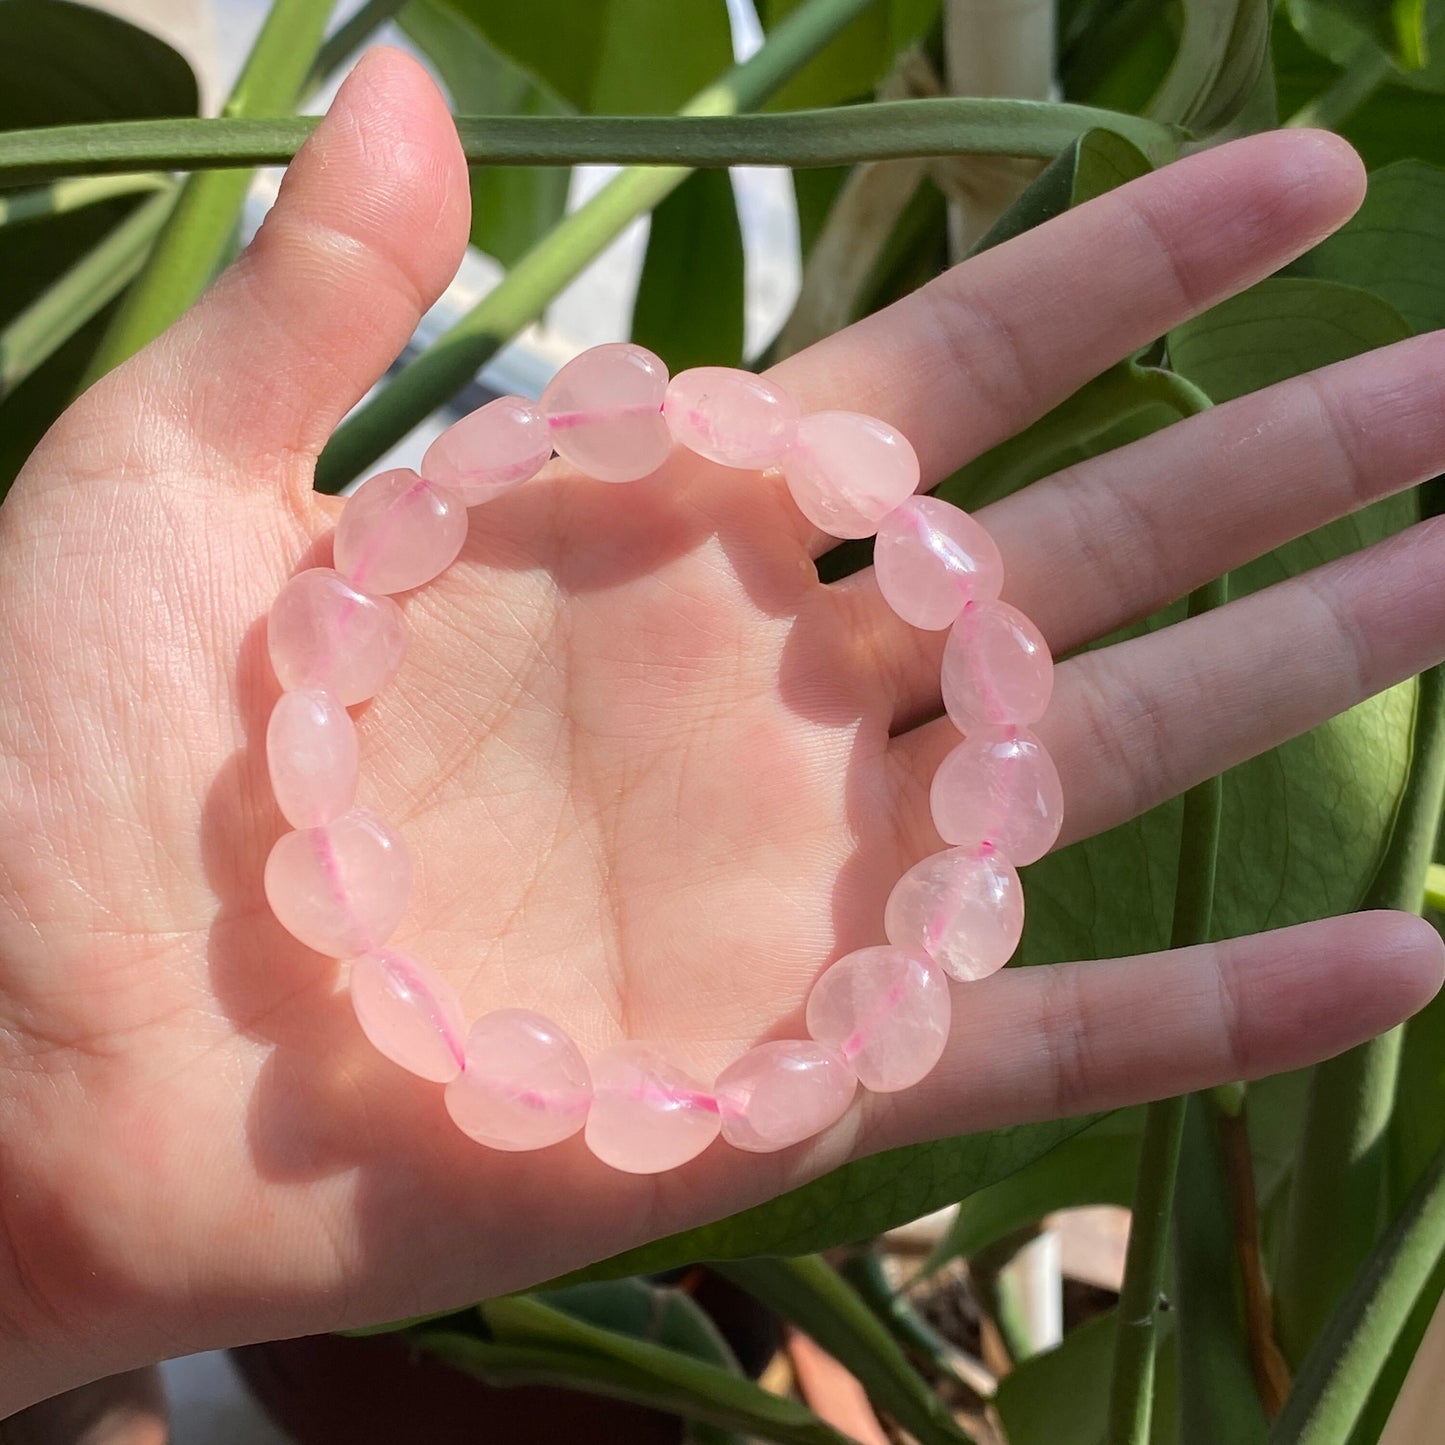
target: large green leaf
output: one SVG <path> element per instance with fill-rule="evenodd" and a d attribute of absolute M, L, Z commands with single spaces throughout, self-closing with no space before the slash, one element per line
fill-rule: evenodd
<path fill-rule="evenodd" d="M 574 108 L 586 113 L 653 114 L 673 111 L 730 65 L 733 50 L 725 0 L 546 0 L 502 4 L 494 0 L 434 0 L 437 5 L 457 12 L 548 90 Z"/>
<path fill-rule="evenodd" d="M 771 99 L 768 108 L 783 109 L 822 107 L 871 96 L 880 80 L 890 71 L 898 52 L 927 32 L 939 16 L 940 0 L 877 0 Z M 771 30 L 805 0 L 758 0 L 757 8 L 765 30 Z"/>
<path fill-rule="evenodd" d="M 459 113 L 532 116 L 567 114 L 572 109 L 547 87 L 496 50 L 481 30 L 457 9 L 439 0 L 411 0 L 399 17 L 402 28 L 435 65 Z M 472 203 L 471 243 L 508 266 L 520 258 L 565 212 L 571 171 L 566 167 L 483 166 L 470 172 Z"/>
<path fill-rule="evenodd" d="M 698 365 L 738 366 L 742 359 L 744 335 L 744 257 L 741 231 L 729 172 L 725 170 L 696 170 L 652 212 L 650 233 L 632 316 L 631 339 L 665 357 L 673 374 Z"/>
<path fill-rule="evenodd" d="M 853 1162 L 766 1203 L 702 1227 L 655 1241 L 578 1272 L 577 1278 L 611 1278 L 634 1273 L 650 1273 L 701 1260 L 722 1261 L 766 1255 L 795 1255 L 811 1253 L 871 1236 L 901 1222 L 942 1207 L 1020 1169 L 1092 1122 L 1084 1118 L 1021 1126 L 892 1150 Z"/>
<path fill-rule="evenodd" d="M 1105 1445 L 1110 1373 L 1115 1337 L 1115 1315 L 1111 1313 L 1096 1317 L 1070 1333 L 1058 1347 L 1023 1361 L 1001 1380 L 996 1402 L 1011 1445 Z M 1152 1445 L 1175 1445 L 1177 1438 L 1177 1395 L 1174 1364 L 1175 1336 L 1167 1327 L 1161 1339 L 1150 1441 Z M 1216 1445 L 1239 1445 L 1220 1440 Z"/>
<path fill-rule="evenodd" d="M 1339 64 L 1348 63 L 1365 43 L 1372 44 L 1382 50 L 1403 71 L 1421 70 L 1429 61 L 1430 6 L 1423 0 L 1288 0 L 1288 14 L 1306 41 Z"/>
<path fill-rule="evenodd" d="M 0 130 L 71 123 L 195 114 L 199 103 L 196 82 L 188 65 L 178 53 L 151 34 L 98 10 L 57 0 L 8 0 L 0 6 Z M 0 227 L 0 328 L 23 311 L 134 210 L 139 196 L 121 196 L 22 226 Z M 104 310 L 57 350 L 0 404 L 0 497 L 41 435 L 69 399 L 109 315 Z"/>
<path fill-rule="evenodd" d="M 1401 161 L 1372 173 L 1365 202 L 1351 221 L 1294 264 L 1293 273 L 1348 284 L 1368 291 L 1390 303 L 1417 333 L 1445 326 L 1445 169 L 1419 161 Z"/>

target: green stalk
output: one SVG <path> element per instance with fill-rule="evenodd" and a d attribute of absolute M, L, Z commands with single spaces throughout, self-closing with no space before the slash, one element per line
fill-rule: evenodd
<path fill-rule="evenodd" d="M 936 98 L 754 115 L 733 114 L 740 107 L 757 105 L 789 77 L 748 71 L 784 33 L 780 25 L 760 52 L 672 116 L 460 116 L 456 121 L 465 156 L 472 165 L 567 165 L 591 163 L 718 168 L 739 164 L 821 168 L 858 161 L 968 154 L 1052 158 L 1088 129 L 1109 128 L 1160 160 L 1176 156 L 1183 132 L 1139 117 L 1075 104 L 994 98 Z M 317 116 L 272 118 L 171 119 L 98 123 L 13 131 L 0 135 L 0 186 L 31 184 L 70 175 L 159 170 L 245 169 L 287 163 L 319 124 Z M 874 0 L 818 0 L 826 6 L 851 6 L 846 19 Z"/>
<path fill-rule="evenodd" d="M 1269 1437 L 1269 1445 L 1344 1445 L 1367 1402 L 1372 1388 L 1431 1273 L 1445 1254 L 1445 1150 L 1442 1146 L 1392 1226 L 1380 1240 L 1309 1352 L 1285 1408 Z"/>
<path fill-rule="evenodd" d="M 176 206 L 147 263 L 127 295 L 89 365 L 86 381 L 93 381 L 136 352 L 170 325 L 203 291 L 227 256 L 250 182 L 249 170 L 208 172 L 188 177 Z M 275 0 L 222 113 L 230 119 L 271 115 L 291 109 L 304 84 L 319 46 L 334 0 Z M 225 125 L 228 120 L 180 122 L 194 126 Z M 164 165 L 129 169 L 177 169 Z"/>
<path fill-rule="evenodd" d="M 1276 1289 L 1281 1342 L 1293 1363 L 1304 1357 L 1379 1234 L 1386 1206 L 1387 1168 L 1386 1132 L 1393 1111 L 1403 1035 L 1399 1027 L 1314 1069 L 1298 1160 L 1291 1184 L 1290 1203 Z M 1411 768 L 1384 858 L 1360 907 L 1420 911 L 1445 793 L 1445 669 L 1436 668 L 1422 675 L 1418 681 Z"/>
<path fill-rule="evenodd" d="M 1361 44 L 1342 74 L 1329 86 L 1282 123 L 1287 126 L 1337 129 L 1373 94 L 1396 69 L 1386 53 L 1375 44 L 1367 41 Z"/>
<path fill-rule="evenodd" d="M 63 214 L 120 197 L 172 189 L 174 184 L 169 177 L 161 174 L 119 174 L 108 176 L 83 176 L 60 180 L 29 190 L 8 195 L 0 194 L 0 226 L 15 225 Z"/>
<path fill-rule="evenodd" d="M 174 203 L 174 187 L 149 198 L 0 330 L 0 398 L 9 394 L 123 289 L 140 270 Z"/>
<path fill-rule="evenodd" d="M 566 217 L 516 263 L 495 288 L 336 431 L 318 462 L 316 484 L 321 491 L 337 491 L 463 385 L 502 345 L 543 312 L 552 299 L 633 219 L 654 207 L 690 173 L 685 163 L 655 169 L 624 169 L 584 205 Z M 753 56 L 696 96 L 682 109 L 690 116 L 718 116 L 758 105 L 801 68 L 874 0 L 806 0 L 777 27 Z"/>
<path fill-rule="evenodd" d="M 1171 1214 L 1188 1101 L 1183 1097 L 1154 1102 L 1147 1110 L 1117 1324 L 1107 1438 L 1109 1445 L 1146 1445 L 1150 1432 L 1161 1291 L 1168 1252 Z M 1222 801 L 1222 779 L 1216 776 L 1191 788 L 1185 795 L 1170 947 L 1184 947 L 1208 941 L 1211 924 Z M 1152 383 L 1190 411 L 1208 407 L 1208 398 L 1182 379 L 1161 371 Z M 1221 577 L 1196 590 L 1189 599 L 1189 616 L 1195 616 L 1223 604 L 1227 595 L 1227 578 Z"/>
<path fill-rule="evenodd" d="M 303 89 L 305 94 L 311 94 L 361 47 L 373 32 L 403 8 L 407 0 L 368 0 L 353 15 L 324 40 L 316 55 Z"/>

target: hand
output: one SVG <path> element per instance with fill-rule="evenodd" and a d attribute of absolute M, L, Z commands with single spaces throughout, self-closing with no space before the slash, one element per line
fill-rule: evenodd
<path fill-rule="evenodd" d="M 439 1094 L 370 1051 L 338 989 L 345 970 L 288 939 L 261 895 L 263 859 L 283 826 L 268 793 L 261 738 L 277 690 L 264 651 L 264 614 L 290 572 L 326 560 L 338 503 L 311 492 L 311 464 L 330 430 L 391 359 L 455 269 L 468 232 L 466 174 L 443 102 L 409 60 L 376 51 L 349 80 L 254 244 L 182 322 L 74 404 L 38 449 L 0 515 L 0 818 L 0 1332 L 17 1405 L 85 1377 L 182 1350 L 398 1318 L 512 1289 L 767 1198 L 862 1152 L 1025 1120 L 1099 1109 L 1317 1061 L 1400 1021 L 1439 986 L 1441 945 L 1410 916 L 1362 915 L 1145 959 L 1009 971 L 968 988 L 943 1065 L 913 1092 L 861 1101 L 822 1139 L 775 1156 L 714 1149 L 674 1175 L 630 1178 L 598 1166 L 578 1140 L 531 1156 L 489 1153 L 450 1125 Z M 707 1077 L 767 1032 L 796 1025 L 810 980 L 840 952 L 880 940 L 881 905 L 900 872 L 939 844 L 926 813 L 927 779 L 954 734 L 934 716 L 940 640 L 894 621 L 867 573 L 823 587 L 808 560 L 823 548 L 776 483 L 678 457 L 665 476 L 621 489 L 576 478 L 563 467 L 476 513 L 462 559 L 405 603 L 412 644 L 402 675 L 362 712 L 363 802 L 399 824 L 418 862 L 414 898 L 396 941 L 447 972 L 470 1011 L 532 1005 L 564 1022 L 588 1052 L 626 1035 L 665 1040 Z M 914 440 L 929 484 L 1030 421 L 1129 350 L 1275 269 L 1345 219 L 1363 194 L 1359 163 L 1338 140 L 1292 132 L 1225 145 L 1122 189 L 970 263 L 778 369 L 808 407 L 851 407 L 884 416 Z M 1445 465 L 1440 336 L 1405 343 L 1215 410 L 987 509 L 1008 568 L 1008 592 L 1063 653 L 1287 539 Z M 1065 663 L 1042 732 L 1065 778 L 1067 844 L 1115 824 L 1445 656 L 1445 530 L 1427 523 L 1383 545 L 1179 627 Z"/>

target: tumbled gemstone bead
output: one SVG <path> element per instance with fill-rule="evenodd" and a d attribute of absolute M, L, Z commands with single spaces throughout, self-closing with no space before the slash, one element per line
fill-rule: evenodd
<path fill-rule="evenodd" d="M 433 486 L 410 469 L 393 469 L 369 478 L 347 499 L 334 535 L 334 568 L 354 586 L 373 596 L 406 591 L 423 585 L 439 575 L 457 556 L 467 536 L 468 520 L 465 508 L 457 497 Z"/>
<path fill-rule="evenodd" d="M 974 848 L 989 842 L 1017 865 L 1032 863 L 1046 854 L 1059 836 L 1063 813 L 1062 785 L 1050 754 L 1030 731 L 1013 728 L 978 727 L 943 759 L 933 778 L 930 798 L 933 820 L 940 835 L 947 843 Z"/>
<path fill-rule="evenodd" d="M 349 809 L 354 801 L 358 776 L 358 739 L 353 721 L 337 699 L 323 690 L 308 689 L 283 693 L 272 710 L 266 733 L 267 763 L 274 796 L 286 821 L 296 828 L 307 828 L 329 823 Z"/>
<path fill-rule="evenodd" d="M 350 966 L 349 994 L 362 1031 L 378 1051 L 400 1067 L 431 1082 L 446 1083 L 456 1078 L 464 1065 L 466 1025 L 461 1003 L 454 989 L 433 968 L 398 950 L 384 948 L 357 957 Z"/>
<path fill-rule="evenodd" d="M 806 1019 L 809 1035 L 846 1059 L 865 1088 L 875 1092 L 893 1092 L 911 1087 L 925 1077 L 938 1061 L 948 1038 L 951 1010 L 948 986 L 939 968 L 919 954 L 885 945 L 856 950 L 831 965 L 815 984 L 807 1002 Z"/>
<path fill-rule="evenodd" d="M 950 626 L 968 602 L 997 599 L 1003 583 L 1003 561 L 989 533 L 965 511 L 933 496 L 910 497 L 888 514 L 879 525 L 874 553 L 875 577 L 885 601 L 902 620 L 920 629 L 937 630 Z"/>
<path fill-rule="evenodd" d="M 373 813 L 359 809 L 348 812 L 327 825 L 285 833 L 272 848 L 264 869 L 264 887 L 270 906 L 283 927 L 309 948 L 334 957 L 351 957 L 375 949 L 388 939 L 405 912 L 411 887 L 412 865 L 408 851 L 394 828 Z"/>
<path fill-rule="evenodd" d="M 552 455 L 552 439 L 548 423 L 537 405 L 515 395 L 494 399 L 451 425 L 430 444 L 422 459 L 420 474 L 438 486 L 457 493 L 468 507 L 488 502 L 534 476 Z"/>
<path fill-rule="evenodd" d="M 941 669 L 941 690 L 947 713 L 962 733 L 981 725 L 1027 726 L 1038 720 L 1046 710 L 1053 688 L 1053 665 L 1047 645 L 1037 627 L 1024 614 L 1004 602 L 969 603 L 951 629 L 944 651 Z"/>
<path fill-rule="evenodd" d="M 561 368 L 545 388 L 539 404 L 549 423 L 552 444 L 560 455 L 585 475 L 605 482 L 626 482 L 645 477 L 659 467 L 671 450 L 671 435 L 661 413 L 669 376 L 661 360 L 645 348 L 629 343 L 610 343 L 588 349 Z"/>
<path fill-rule="evenodd" d="M 921 473 L 914 449 L 902 434 L 881 420 L 856 413 L 836 411 L 815 413 L 801 418 L 792 448 L 782 463 L 786 483 L 799 509 L 817 528 L 834 537 L 855 539 L 872 535 L 889 512 L 906 500 L 917 488 Z"/>
<path fill-rule="evenodd" d="M 723 1137 L 736 1148 L 751 1152 L 770 1152 L 791 1146 L 817 1134 L 841 1118 L 854 1096 L 857 1081 L 854 1072 L 840 1054 L 814 1041 L 777 1040 L 753 1047 L 718 1076 L 714 1090 L 721 1115 Z"/>
<path fill-rule="evenodd" d="M 669 1170 L 691 1160 L 709 1146 L 720 1132 L 718 1103 L 705 1087 L 647 1044 L 628 1042 L 607 1049 L 592 1060 L 593 1100 L 587 1119 L 585 1138 L 590 1151 L 603 1162 L 625 1173 L 648 1174 Z"/>
<path fill-rule="evenodd" d="M 295 575 L 280 591 L 268 617 L 268 646 L 274 671 L 285 690 L 320 689 L 331 693 L 344 706 L 351 706 L 370 698 L 396 673 L 405 651 L 406 635 L 402 612 L 389 597 L 372 597 L 358 590 L 333 569 L 315 568 Z"/>
<path fill-rule="evenodd" d="M 777 464 L 792 444 L 801 410 L 791 396 L 773 383 L 748 371 L 719 366 L 688 369 L 673 378 L 666 391 L 663 413 L 674 440 L 701 456 L 724 466 L 756 470 Z"/>
<path fill-rule="evenodd" d="M 1016 870 L 997 850 L 986 845 L 980 849 L 953 848 L 925 858 L 902 876 L 888 899 L 885 912 L 885 932 L 890 944 L 909 951 L 921 950 L 952 978 L 962 981 L 981 979 L 1003 967 L 1016 949 L 1021 936 L 1024 912 L 1022 890 Z"/>
<path fill-rule="evenodd" d="M 524 1009 L 501 1009 L 482 1016 L 473 1025 L 466 1042 L 466 1067 L 449 1085 L 444 1099 L 453 1121 L 466 1135 L 491 1148 L 512 1151 L 537 1150 L 572 1136 L 584 1126 L 593 1094 L 589 1069 L 577 1047 L 564 1030 L 543 1015 Z"/>

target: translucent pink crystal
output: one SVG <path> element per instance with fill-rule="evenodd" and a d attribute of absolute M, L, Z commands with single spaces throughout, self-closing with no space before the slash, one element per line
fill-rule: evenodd
<path fill-rule="evenodd" d="M 997 850 L 986 845 L 980 849 L 954 848 L 928 857 L 900 877 L 888 900 L 885 912 L 885 933 L 892 945 L 910 951 L 921 950 L 951 977 L 961 981 L 979 980 L 1003 967 L 1016 949 L 1021 936 L 1024 911 L 1022 889 L 1015 869 Z"/>
<path fill-rule="evenodd" d="M 782 464 L 787 485 L 800 510 L 817 528 L 837 538 L 859 538 L 872 535 L 887 514 L 913 494 L 920 480 L 920 467 L 912 446 L 897 430 L 878 419 L 855 413 L 837 411 L 813 413 L 800 419 L 793 447 Z"/>
<path fill-rule="evenodd" d="M 466 1069 L 446 1090 L 446 1107 L 457 1126 L 470 1137 L 492 1148 L 510 1151 L 539 1149 L 573 1136 L 584 1127 L 592 1097 L 591 1076 L 582 1055 L 566 1031 L 543 1015 L 524 1009 L 502 1009 L 484 1015 L 475 1022 L 466 1041 Z"/>
<path fill-rule="evenodd" d="M 932 496 L 910 497 L 888 514 L 878 528 L 874 554 L 875 574 L 882 596 L 895 613 L 912 626 L 935 631 L 950 626 L 968 602 L 997 599 L 1003 583 L 1003 561 L 989 533 L 965 511 Z"/>
<path fill-rule="evenodd" d="M 492 401 L 452 424 L 433 441 L 422 458 L 421 475 L 436 485 L 457 492 L 468 507 L 488 502 L 534 476 L 552 455 L 552 439 L 548 423 L 537 405 L 517 396 L 503 396 Z"/>
<path fill-rule="evenodd" d="M 383 948 L 356 958 L 350 967 L 349 993 L 362 1030 L 377 1050 L 404 1069 L 433 1082 L 446 1083 L 456 1078 L 465 1063 L 465 1018 L 456 992 L 433 968 L 398 950 Z"/>
<path fill-rule="evenodd" d="M 736 368 L 702 367 L 687 370 L 673 378 L 667 389 L 663 411 L 674 440 L 709 460 L 731 468 L 762 469 L 777 464 L 792 444 L 801 410 L 791 396 L 765 378 Z"/>
<path fill-rule="evenodd" d="M 593 1101 L 586 1125 L 586 1143 L 597 1159 L 625 1173 L 650 1174 L 673 1169 L 700 1154 L 719 1135 L 720 1121 L 716 1098 L 701 1084 L 645 1043 L 625 1042 L 604 1051 L 592 1060 Z"/>
<path fill-rule="evenodd" d="M 663 363 L 652 352 L 631 343 L 610 343 L 588 349 L 561 368 L 545 389 L 539 404 L 549 423 L 552 443 L 559 454 L 585 475 L 605 482 L 627 482 L 649 475 L 665 460 L 671 448 L 671 435 L 661 413 L 669 376 Z"/>
<path fill-rule="evenodd" d="M 962 733 L 981 725 L 1027 726 L 1038 720 L 1046 710 L 1053 688 L 1053 665 L 1047 645 L 1037 627 L 1023 613 L 1003 602 L 969 603 L 953 627 L 945 646 L 941 671 L 942 696 L 949 716 Z"/>
<path fill-rule="evenodd" d="M 938 967 L 921 955 L 885 945 L 858 950 L 836 961 L 816 982 L 807 1002 L 806 1023 L 811 1036 L 846 1059 L 865 1088 L 875 1092 L 892 1092 L 911 1087 L 927 1075 L 940 1058 L 949 1033 L 951 1007 L 947 983 Z"/>
<path fill-rule="evenodd" d="M 348 713 L 335 698 L 325 691 L 311 689 L 282 693 L 271 713 L 266 736 L 267 761 L 273 792 L 283 817 L 295 828 L 308 828 L 331 822 L 352 807 L 358 779 L 358 742 L 355 727 Z"/>
<path fill-rule="evenodd" d="M 856 1075 L 839 1053 L 814 1041 L 778 1040 L 755 1046 L 720 1074 L 714 1090 L 721 1114 L 723 1137 L 736 1148 L 751 1152 L 772 1152 L 803 1141 L 835 1123 L 848 1108 L 856 1089 Z"/>
<path fill-rule="evenodd" d="M 406 591 L 423 585 L 439 575 L 455 559 L 467 536 L 467 511 L 457 496 L 435 487 L 409 469 L 393 469 L 368 478 L 346 502 L 334 535 L 334 568 L 354 586 L 374 596 Z"/>
<path fill-rule="evenodd" d="M 932 817 L 941 837 L 949 843 L 974 848 L 990 842 L 1017 865 L 1032 863 L 1048 852 L 1059 835 L 1063 813 L 1062 787 L 1056 767 L 1046 749 L 1033 734 L 1023 729 L 979 727 L 945 757 L 935 774 L 931 789 Z"/>
<path fill-rule="evenodd" d="M 268 643 L 273 669 L 285 690 L 320 689 L 331 693 L 344 706 L 352 706 L 374 695 L 397 671 L 405 651 L 406 631 L 401 611 L 389 597 L 372 597 L 358 590 L 332 569 L 320 568 L 305 571 L 290 579 L 279 592 L 268 619 Z"/>
<path fill-rule="evenodd" d="M 272 848 L 265 865 L 264 888 L 271 908 L 282 925 L 307 947 L 334 957 L 352 957 L 378 948 L 394 931 L 408 904 L 413 868 L 404 842 L 388 823 L 366 810 L 353 810 L 324 826 L 285 833 Z"/>

